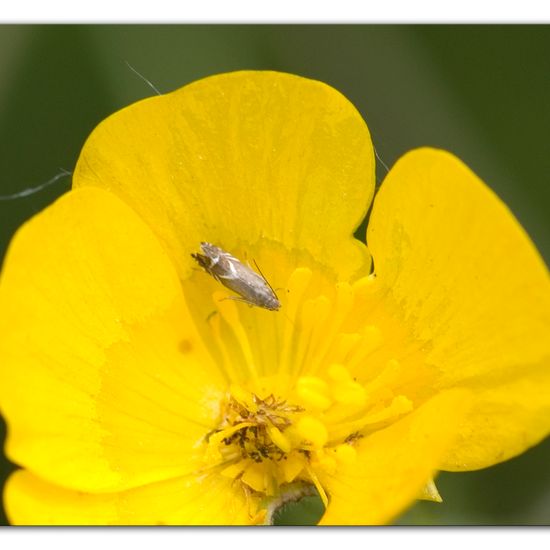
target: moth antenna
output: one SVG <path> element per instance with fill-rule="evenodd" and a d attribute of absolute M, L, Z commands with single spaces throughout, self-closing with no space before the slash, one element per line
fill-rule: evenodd
<path fill-rule="evenodd" d="M 278 297 L 275 291 L 267 279 L 263 274 L 263 273 L 260 268 L 255 259 L 253 259 L 254 264 L 267 285 L 271 290 L 277 299 L 278 299 Z"/>

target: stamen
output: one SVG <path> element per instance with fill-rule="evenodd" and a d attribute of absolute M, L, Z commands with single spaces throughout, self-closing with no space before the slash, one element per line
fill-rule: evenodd
<path fill-rule="evenodd" d="M 287 285 L 288 293 L 285 310 L 288 317 L 292 322 L 284 324 L 284 328 L 281 355 L 281 372 L 286 373 L 290 372 L 290 357 L 292 341 L 296 333 L 295 322 L 299 308 L 302 303 L 303 297 L 310 283 L 312 276 L 311 270 L 307 268 L 296 268 L 289 278 Z"/>
<path fill-rule="evenodd" d="M 219 348 L 227 375 L 231 382 L 218 427 L 208 438 L 205 459 L 225 476 L 241 483 L 247 495 L 258 503 L 281 492 L 280 485 L 299 481 L 314 485 L 326 507 L 329 499 L 319 480 L 320 473 L 335 474 L 342 468 L 353 469 L 358 453 L 356 441 L 407 414 L 413 407 L 411 400 L 401 393 L 403 369 L 398 361 L 378 352 L 384 340 L 393 339 L 393 332 L 372 324 L 359 328 L 359 319 L 372 318 L 371 293 L 376 292 L 376 276 L 367 276 L 352 284 L 338 282 L 331 291 L 328 284 L 316 285 L 326 293 L 313 294 L 312 271 L 307 268 L 296 268 L 287 280 L 287 291 L 281 301 L 287 323 L 274 313 L 264 311 L 255 324 L 255 312 L 248 314 L 221 292 L 214 292 L 213 298 L 219 313 L 209 320 L 214 340 Z M 428 483 L 425 494 L 436 495 Z M 387 327 L 383 317 L 380 326 Z M 249 324 L 243 325 L 241 318 Z"/>
<path fill-rule="evenodd" d="M 352 379 L 352 378 L 347 368 L 340 364 L 331 364 L 327 370 L 327 374 L 333 381 L 338 382 L 346 382 Z"/>
<path fill-rule="evenodd" d="M 369 325 L 360 331 L 360 337 L 347 363 L 349 369 L 353 371 L 362 364 L 364 363 L 368 356 L 378 349 L 382 343 L 382 334 L 379 328 L 373 325 Z"/>
<path fill-rule="evenodd" d="M 367 400 L 367 395 L 365 389 L 359 384 L 351 380 L 347 380 L 343 381 L 339 381 L 332 389 L 332 394 L 336 402 L 348 405 L 357 406 L 359 407 L 364 406 Z"/>
<path fill-rule="evenodd" d="M 237 374 L 233 367 L 234 363 L 231 359 L 224 340 L 221 335 L 221 321 L 218 315 L 214 314 L 209 318 L 208 322 L 211 328 L 215 343 L 222 354 L 223 366 L 229 380 L 238 380 Z"/>
<path fill-rule="evenodd" d="M 385 367 L 380 374 L 365 386 L 366 391 L 371 395 L 376 393 L 380 388 L 389 388 L 398 380 L 401 373 L 401 365 L 396 359 L 392 359 L 387 362 Z"/>
<path fill-rule="evenodd" d="M 302 377 L 298 379 L 296 391 L 298 397 L 305 405 L 316 410 L 322 411 L 327 409 L 332 405 L 332 401 L 328 396 L 328 385 L 320 379 L 316 378 L 327 387 L 319 387 L 319 385 L 310 383 L 313 377 Z"/>
<path fill-rule="evenodd" d="M 361 278 L 356 281 L 352 284 L 353 289 L 358 299 L 362 299 L 366 295 L 372 293 L 375 288 L 375 284 L 377 280 L 374 274 L 369 275 Z"/>
<path fill-rule="evenodd" d="M 362 338 L 360 334 L 356 333 L 340 333 L 335 338 L 334 346 L 327 356 L 325 360 L 326 363 L 341 363 L 348 362 L 347 359 L 348 355 L 357 347 Z"/>
<path fill-rule="evenodd" d="M 305 388 L 319 393 L 324 396 L 327 396 L 329 392 L 329 387 L 327 383 L 322 379 L 318 377 L 314 376 L 303 376 L 298 379 L 297 384 L 298 390 Z"/>
<path fill-rule="evenodd" d="M 357 452 L 355 448 L 348 444 L 344 443 L 335 447 L 334 451 L 336 459 L 339 462 L 346 465 L 351 465 L 356 461 L 357 457 Z"/>
<path fill-rule="evenodd" d="M 252 525 L 264 525 L 266 520 L 267 513 L 267 509 L 263 508 L 258 510 L 255 514 L 251 514 L 249 511 L 250 523 Z M 250 510 L 250 506 L 249 504 L 249 508 Z"/>
<path fill-rule="evenodd" d="M 250 463 L 241 478 L 243 482 L 256 491 L 268 494 L 269 486 L 267 482 L 265 468 L 263 464 L 255 463 Z"/>
<path fill-rule="evenodd" d="M 385 421 L 397 416 L 410 412 L 413 408 L 412 403 L 408 398 L 402 395 L 399 395 L 393 399 L 389 407 L 375 413 L 370 414 L 365 417 L 364 420 L 365 425 L 374 424 Z"/>
<path fill-rule="evenodd" d="M 250 462 L 247 460 L 242 460 L 232 464 L 221 470 L 220 474 L 231 479 L 238 479 L 242 474 Z"/>
<path fill-rule="evenodd" d="M 281 462 L 283 481 L 286 483 L 288 483 L 296 479 L 296 478 L 306 466 L 307 460 L 304 454 L 295 452 L 296 453 L 289 454 L 286 460 Z"/>
<path fill-rule="evenodd" d="M 247 427 L 253 426 L 253 424 L 249 422 L 244 422 L 225 428 L 211 435 L 208 439 L 208 446 L 206 450 L 206 459 L 210 461 L 217 461 L 220 457 L 225 460 L 229 460 L 232 458 L 231 453 L 227 453 L 228 448 L 226 450 L 222 444 L 222 442 L 227 439 L 240 430 Z M 222 453 L 223 449 L 226 453 Z"/>
<path fill-rule="evenodd" d="M 274 444 L 285 453 L 289 453 L 291 451 L 292 447 L 291 443 L 282 433 L 276 426 L 267 426 L 267 432 L 271 439 Z"/>
<path fill-rule="evenodd" d="M 238 402 L 248 411 L 253 413 L 257 412 L 257 406 L 255 402 L 251 393 L 243 388 L 237 384 L 232 384 L 230 387 L 230 393 L 233 398 Z"/>
<path fill-rule="evenodd" d="M 331 418 L 330 440 L 332 441 L 344 438 L 351 433 L 358 432 L 375 425 L 394 420 L 398 417 L 411 411 L 413 407 L 412 402 L 402 394 L 393 399 L 390 405 L 379 410 L 362 415 L 353 420 L 347 422 L 343 421 L 337 422 L 337 418 Z"/>
<path fill-rule="evenodd" d="M 347 283 L 338 283 L 336 286 L 336 296 L 330 317 L 329 318 L 328 326 L 324 326 L 322 331 L 317 330 L 312 339 L 312 345 L 310 348 L 308 371 L 315 374 L 320 368 L 339 331 L 344 320 L 345 320 L 353 306 L 354 300 L 354 295 L 352 287 Z"/>
<path fill-rule="evenodd" d="M 219 291 L 213 292 L 213 298 L 220 314 L 232 330 L 240 346 L 246 362 L 249 371 L 253 379 L 258 379 L 258 374 L 249 340 L 246 332 L 240 320 L 238 310 L 234 302 L 227 299 L 227 295 Z"/>
<path fill-rule="evenodd" d="M 311 372 L 307 363 L 308 353 L 310 349 L 315 349 L 314 345 L 319 333 L 324 334 L 321 328 L 324 324 L 330 312 L 331 302 L 326 296 L 320 294 L 317 298 L 306 300 L 303 304 L 300 321 L 301 330 L 297 344 L 297 348 L 294 355 L 294 373 L 297 378 L 306 369 Z"/>
<path fill-rule="evenodd" d="M 306 470 L 311 480 L 315 486 L 324 505 L 326 509 L 329 503 L 327 495 L 319 481 L 318 477 L 315 474 L 309 465 L 306 465 Z"/>
<path fill-rule="evenodd" d="M 328 439 L 328 432 L 324 424 L 316 418 L 312 416 L 302 416 L 298 421 L 296 425 L 296 430 L 304 439 L 312 444 L 314 448 L 320 449 L 325 445 Z"/>
<path fill-rule="evenodd" d="M 335 457 L 333 452 L 328 452 L 322 449 L 315 452 L 312 457 L 312 465 L 315 469 L 319 468 L 324 471 L 331 475 L 335 473 L 338 466 L 337 461 Z"/>

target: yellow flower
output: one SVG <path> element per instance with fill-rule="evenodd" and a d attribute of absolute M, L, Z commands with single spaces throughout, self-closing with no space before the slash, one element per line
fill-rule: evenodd
<path fill-rule="evenodd" d="M 7 482 L 4 499 L 11 522 L 21 524 L 244 524 L 267 521 L 279 502 L 316 490 L 326 504 L 324 524 L 367 524 L 388 522 L 419 497 L 440 499 L 431 479 L 438 470 L 472 470 L 506 460 L 540 441 L 550 430 L 550 289 L 548 273 L 535 248 L 507 208 L 464 164 L 447 152 L 424 148 L 408 153 L 391 169 L 374 201 L 367 234 L 368 249 L 351 235 L 368 210 L 374 191 L 374 154 L 367 127 L 353 106 L 338 92 L 319 82 L 273 72 L 240 72 L 207 78 L 166 95 L 139 102 L 103 121 L 87 140 L 75 171 L 72 190 L 21 228 L 10 246 L 0 282 L 0 405 L 8 425 L 7 455 L 22 467 Z M 202 241 L 214 243 L 244 262 L 256 263 L 281 300 L 279 312 L 227 299 L 232 293 L 193 262 Z"/>

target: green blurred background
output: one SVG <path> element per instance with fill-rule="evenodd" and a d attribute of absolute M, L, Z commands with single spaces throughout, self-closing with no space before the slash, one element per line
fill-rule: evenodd
<path fill-rule="evenodd" d="M 84 140 L 96 124 L 111 113 L 154 92 L 126 66 L 127 61 L 164 93 L 204 76 L 241 69 L 267 69 L 285 71 L 321 80 L 343 92 L 359 109 L 369 125 L 378 154 L 389 167 L 408 149 L 425 145 L 448 149 L 458 155 L 508 204 L 533 239 L 548 263 L 550 256 L 550 139 L 550 26 L 269 25 L 74 25 L 0 25 L 0 194 L 4 195 L 43 183 L 63 169 L 72 170 Z M 444 504 L 420 502 L 399 519 L 400 524 L 550 524 L 550 439 L 518 458 L 484 471 L 439 476 L 438 485 Z M 34 195 L 0 203 L 0 258 L 16 228 L 69 188 L 69 177 Z M 13 467 L 3 458 L 0 467 L 1 483 Z M 381 181 L 386 171 L 380 166 L 377 179 Z M 303 515 L 285 522 L 305 521 Z M 0 426 L 0 439 L 4 439 L 4 426 Z M 7 521 L 0 511 L 0 523 Z"/>

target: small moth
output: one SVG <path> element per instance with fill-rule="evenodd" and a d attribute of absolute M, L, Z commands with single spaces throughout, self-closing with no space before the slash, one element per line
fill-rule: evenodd
<path fill-rule="evenodd" d="M 232 298 L 255 306 L 274 311 L 280 310 L 281 305 L 274 291 L 265 278 L 224 250 L 210 243 L 202 242 L 200 246 L 203 254 L 191 254 L 201 267 L 215 279 L 229 289 L 240 296 Z"/>

